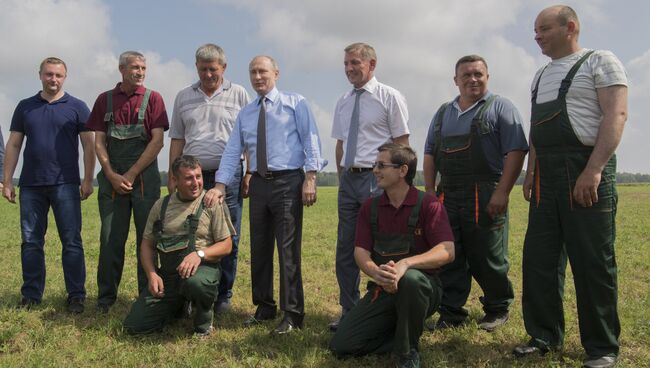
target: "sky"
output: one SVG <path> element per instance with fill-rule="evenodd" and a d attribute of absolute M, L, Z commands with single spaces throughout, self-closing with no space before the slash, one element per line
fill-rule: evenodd
<path fill-rule="evenodd" d="M 334 107 L 339 97 L 351 88 L 344 74 L 343 61 L 345 45 L 361 41 L 374 45 L 378 56 L 376 78 L 404 93 L 408 103 L 411 144 L 421 157 L 427 130 L 437 107 L 459 94 L 453 80 L 455 61 L 463 55 L 480 54 L 487 60 L 489 68 L 489 90 L 513 100 L 524 120 L 524 129 L 528 132 L 530 112 L 530 84 L 535 71 L 549 61 L 534 42 L 534 20 L 540 10 L 556 3 L 542 0 L 334 0 L 324 1 L 302 0 L 112 0 L 0 0 L 0 43 L 5 50 L 0 58 L 0 126 L 6 142 L 14 109 L 19 101 L 39 92 L 38 66 L 44 57 L 57 56 L 66 61 L 69 73 L 63 89 L 92 106 L 98 94 L 114 87 L 119 80 L 118 55 L 125 50 L 138 50 L 147 56 L 146 86 L 162 93 L 170 117 L 177 92 L 197 80 L 193 54 L 201 44 L 214 43 L 224 47 L 227 57 L 226 78 L 243 86 L 254 96 L 248 77 L 247 65 L 255 55 L 266 54 L 276 58 L 280 69 L 279 89 L 299 93 L 308 99 L 316 116 L 325 158 L 329 161 L 326 171 L 335 171 L 334 154 L 335 140 L 330 137 Z M 565 3 L 575 9 L 581 21 L 580 47 L 612 50 L 626 67 L 629 79 L 629 114 L 622 141 L 617 151 L 619 172 L 650 173 L 649 147 L 650 124 L 641 117 L 650 115 L 650 45 L 645 21 L 650 11 L 650 2 L 643 0 L 578 0 Z M 165 146 L 158 158 L 161 171 L 168 168 L 169 139 L 166 134 Z M 20 161 L 15 176 L 20 173 Z"/>

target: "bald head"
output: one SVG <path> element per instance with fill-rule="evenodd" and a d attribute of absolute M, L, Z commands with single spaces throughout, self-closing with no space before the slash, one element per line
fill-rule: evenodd
<path fill-rule="evenodd" d="M 555 5 L 545 9 L 540 12 L 535 21 L 535 39 L 541 49 L 542 53 L 554 59 L 563 57 L 579 51 L 578 40 L 580 25 L 577 15 L 571 7 L 564 5 Z"/>

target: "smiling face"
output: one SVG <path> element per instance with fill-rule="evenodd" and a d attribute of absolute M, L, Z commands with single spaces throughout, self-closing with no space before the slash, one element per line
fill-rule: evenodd
<path fill-rule="evenodd" d="M 125 65 L 120 65 L 119 70 L 122 76 L 122 81 L 124 88 L 129 89 L 134 89 L 140 86 L 144 85 L 145 76 L 146 72 L 146 63 L 144 60 L 137 57 L 130 57 Z"/>
<path fill-rule="evenodd" d="M 62 64 L 44 63 L 42 68 L 39 73 L 39 77 L 42 83 L 42 87 L 43 93 L 51 96 L 55 96 L 62 91 L 63 85 L 66 78 L 66 67 Z"/>
<path fill-rule="evenodd" d="M 279 70 L 276 69 L 270 59 L 263 56 L 253 58 L 249 66 L 249 72 L 251 84 L 253 88 L 259 96 L 264 96 L 270 92 L 274 88 L 279 76 Z"/>
<path fill-rule="evenodd" d="M 173 175 L 172 177 L 176 184 L 176 188 L 181 199 L 186 200 L 193 200 L 199 197 L 203 190 L 203 180 L 201 168 L 200 166 L 193 168 L 181 166 L 178 171 L 178 175 Z"/>
<path fill-rule="evenodd" d="M 377 156 L 376 163 L 374 166 L 373 171 L 379 188 L 386 190 L 399 184 L 403 181 L 408 171 L 408 166 L 404 165 L 398 166 L 393 164 L 391 160 L 391 156 L 389 151 L 380 151 Z M 383 165 L 383 169 L 379 167 Z"/>
<path fill-rule="evenodd" d="M 226 65 L 221 65 L 217 60 L 211 61 L 203 61 L 201 60 L 196 62 L 196 67 L 197 71 L 200 81 L 201 89 L 208 94 L 212 94 L 220 87 L 223 82 L 223 76 L 226 69 Z"/>
<path fill-rule="evenodd" d="M 461 100 L 473 103 L 477 101 L 487 93 L 487 85 L 489 77 L 486 65 L 481 61 L 473 61 L 459 64 L 456 70 L 456 74 L 454 78 L 455 83 L 458 87 Z"/>
<path fill-rule="evenodd" d="M 373 78 L 375 66 L 376 66 L 376 60 L 370 59 L 364 59 L 359 51 L 346 52 L 344 59 L 345 73 L 350 83 L 356 88 L 360 88 Z"/>

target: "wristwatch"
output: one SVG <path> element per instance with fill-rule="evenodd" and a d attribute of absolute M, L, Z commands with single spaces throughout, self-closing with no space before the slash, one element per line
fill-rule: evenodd
<path fill-rule="evenodd" d="M 198 256 L 199 256 L 201 260 L 204 260 L 205 254 L 206 253 L 202 250 L 197 250 L 196 252 Z"/>

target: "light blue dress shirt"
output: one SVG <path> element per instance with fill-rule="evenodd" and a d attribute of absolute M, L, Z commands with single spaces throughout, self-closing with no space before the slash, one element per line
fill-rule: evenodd
<path fill-rule="evenodd" d="M 253 172 L 257 170 L 256 156 L 257 134 L 257 129 L 260 107 L 260 98 L 264 98 L 266 105 L 266 122 L 267 156 L 268 170 L 272 171 L 298 169 L 302 168 L 306 171 L 320 171 L 326 166 L 327 162 L 321 155 L 321 145 L 317 126 L 312 112 L 306 100 L 303 96 L 294 93 L 280 92 L 275 88 L 265 96 L 257 98 L 243 108 L 238 114 L 235 125 L 222 157 L 219 169 L 216 176 L 216 181 L 227 185 L 231 184 L 236 169 L 240 163 L 240 156 L 246 150 L 250 159 L 249 168 Z"/>

